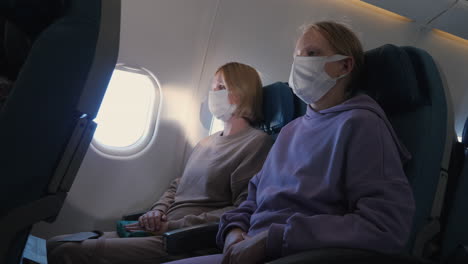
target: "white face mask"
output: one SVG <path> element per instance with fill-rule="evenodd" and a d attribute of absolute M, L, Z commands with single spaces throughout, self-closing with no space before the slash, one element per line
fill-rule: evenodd
<path fill-rule="evenodd" d="M 213 91 L 212 89 L 209 93 L 208 102 L 208 106 L 210 111 L 216 118 L 221 120 L 225 122 L 231 118 L 233 113 L 236 109 L 236 105 L 233 105 L 229 103 L 228 92 L 227 90 L 221 90 Z"/>
<path fill-rule="evenodd" d="M 346 76 L 347 74 L 342 75 L 337 78 L 333 78 L 328 75 L 325 70 L 325 64 L 328 62 L 332 62 L 341 60 L 347 58 L 347 56 L 337 54 L 330 56 L 295 56 L 290 75 L 289 84 L 297 96 L 306 103 L 309 104 L 316 102 L 326 94 L 329 90 L 335 86 L 337 80 Z"/>

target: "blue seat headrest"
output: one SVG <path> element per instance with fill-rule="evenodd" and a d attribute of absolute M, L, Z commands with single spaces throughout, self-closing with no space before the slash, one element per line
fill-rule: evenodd
<path fill-rule="evenodd" d="M 268 85 L 263 88 L 263 122 L 261 128 L 267 133 L 271 135 L 279 133 L 280 129 L 295 118 L 294 113 L 294 100 L 292 91 L 286 83 L 281 82 L 277 82 L 272 84 Z"/>
<path fill-rule="evenodd" d="M 468 117 L 465 122 L 465 123 L 462 134 L 462 143 L 465 148 L 468 148 Z"/>
<path fill-rule="evenodd" d="M 359 87 L 362 91 L 375 99 L 387 114 L 391 114 L 410 111 L 422 105 L 427 103 L 427 96 L 423 94 L 425 93 L 423 85 L 419 83 L 415 66 L 409 56 L 404 49 L 390 44 L 387 44 L 380 47 L 365 52 L 365 62 L 359 85 Z"/>

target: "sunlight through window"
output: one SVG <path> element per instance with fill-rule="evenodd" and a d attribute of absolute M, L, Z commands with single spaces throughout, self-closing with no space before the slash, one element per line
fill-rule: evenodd
<path fill-rule="evenodd" d="M 137 145 L 143 141 L 154 131 L 155 107 L 156 92 L 158 91 L 155 87 L 156 82 L 152 80 L 152 76 L 143 71 L 136 69 L 121 67 L 117 67 L 114 71 L 99 111 L 95 121 L 98 125 L 94 135 L 94 140 L 100 145 L 99 149 L 108 147 L 115 151 L 122 150 Z"/>
<path fill-rule="evenodd" d="M 219 131 L 224 130 L 224 122 L 220 120 L 213 117 L 210 130 L 210 135 L 211 135 Z"/>

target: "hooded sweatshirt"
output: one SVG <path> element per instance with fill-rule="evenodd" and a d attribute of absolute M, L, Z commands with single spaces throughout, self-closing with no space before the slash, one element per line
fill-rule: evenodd
<path fill-rule="evenodd" d="M 261 171 L 250 181 L 247 200 L 236 209 L 225 213 L 221 219 L 217 240 L 218 246 L 223 247 L 225 238 L 230 229 L 238 227 L 252 236 L 268 229 L 266 256 L 272 259 L 311 249 L 330 247 L 341 247 L 373 250 L 385 253 L 394 253 L 403 249 L 409 236 L 415 206 L 411 188 L 403 170 L 403 163 L 410 159 L 410 155 L 400 142 L 381 108 L 373 99 L 366 95 L 359 95 L 341 104 L 318 112 L 309 107 L 305 115 L 293 121 L 283 128 L 269 154 Z"/>

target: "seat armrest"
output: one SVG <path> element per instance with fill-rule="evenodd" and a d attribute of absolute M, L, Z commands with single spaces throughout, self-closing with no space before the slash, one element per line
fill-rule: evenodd
<path fill-rule="evenodd" d="M 267 263 L 270 264 L 296 264 L 303 263 L 326 264 L 404 264 L 433 264 L 435 263 L 414 257 L 401 254 L 385 254 L 366 250 L 342 248 L 325 248 L 323 249 L 319 249 L 307 251 L 284 257 Z"/>
<path fill-rule="evenodd" d="M 167 253 L 176 255 L 177 254 L 188 253 L 203 249 L 216 248 L 216 236 L 218 229 L 218 225 L 217 221 L 212 223 L 202 224 L 170 231 L 163 234 L 163 241 L 164 247 Z"/>
<path fill-rule="evenodd" d="M 138 221 L 139 217 L 146 213 L 147 212 L 135 212 L 137 213 L 133 213 L 122 216 L 122 220 L 127 221 Z"/>

